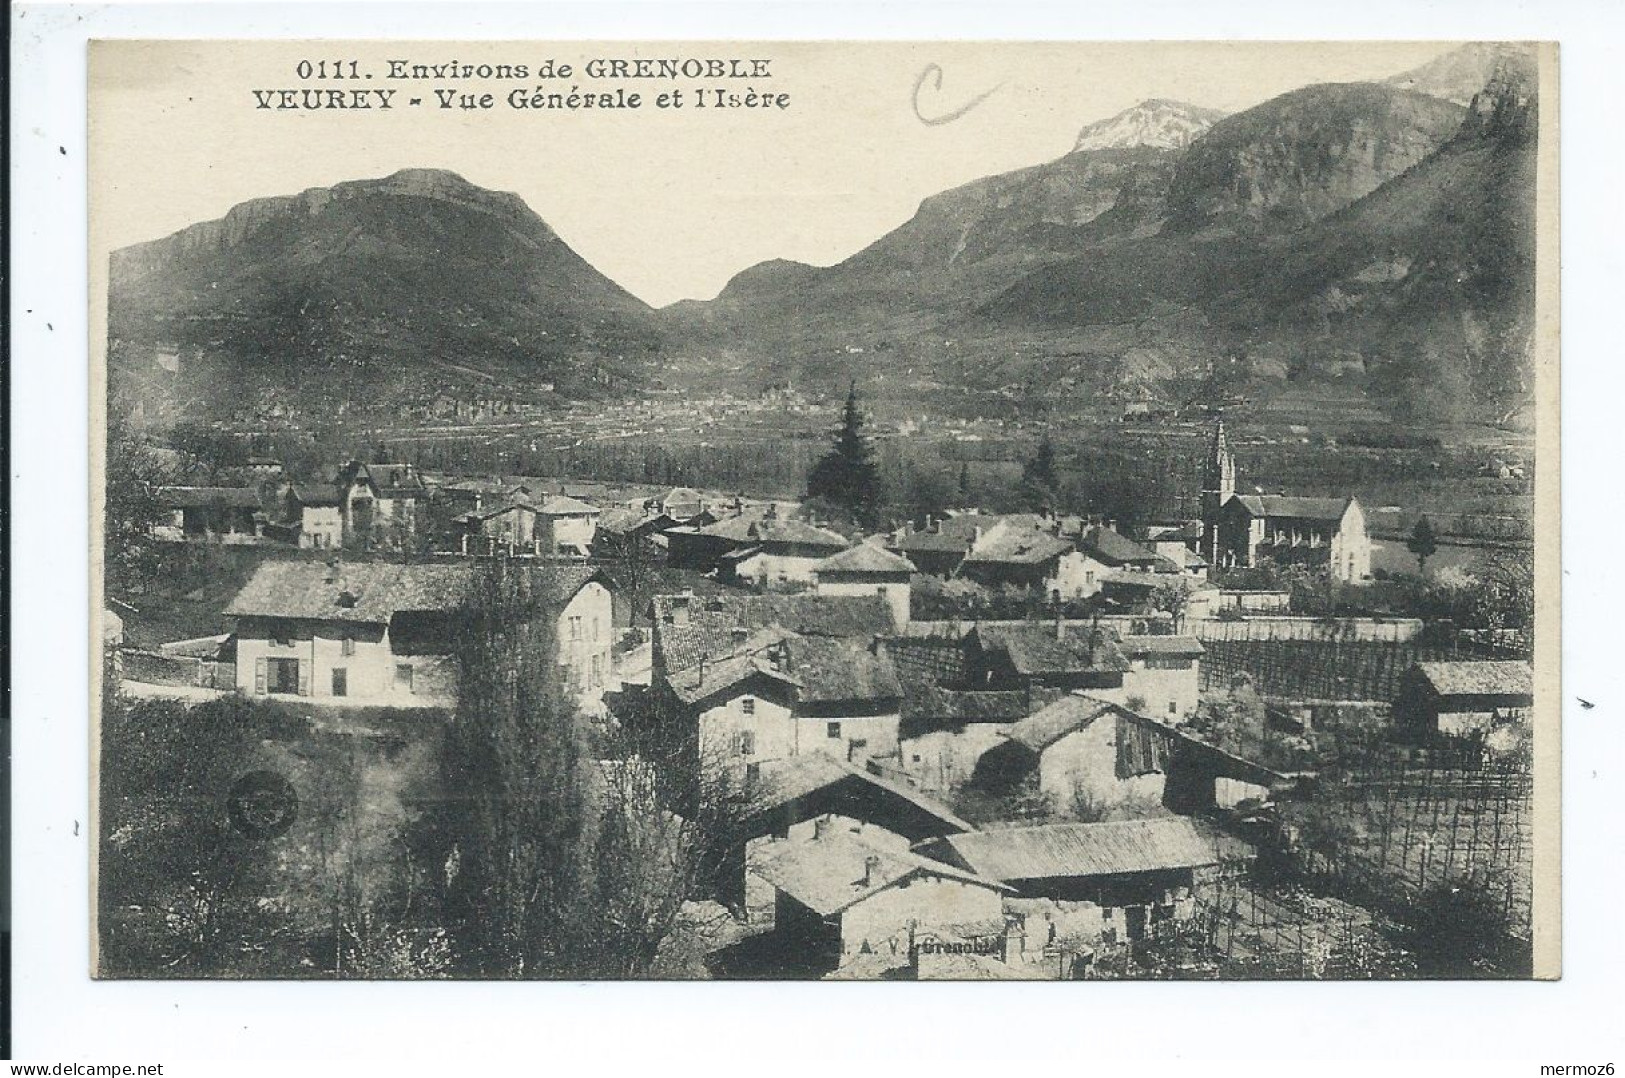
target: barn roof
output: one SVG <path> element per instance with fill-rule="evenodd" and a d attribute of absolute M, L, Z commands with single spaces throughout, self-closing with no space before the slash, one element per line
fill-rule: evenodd
<path fill-rule="evenodd" d="M 1091 724 L 1099 717 L 1115 713 L 1118 709 L 1108 703 L 1083 696 L 1069 695 L 1016 722 L 1009 732 L 1009 738 L 1036 753 L 1041 753 L 1059 740 Z"/>
<path fill-rule="evenodd" d="M 1017 880 L 1096 877 L 1215 865 L 1228 858 L 1245 855 L 1250 849 L 1245 844 L 1204 828 L 1186 816 L 1098 823 L 1054 824 L 958 834 L 931 841 L 931 847 L 947 846 L 978 874 L 1003 881 Z"/>
<path fill-rule="evenodd" d="M 759 816 L 841 784 L 867 788 L 903 802 L 953 831 L 971 831 L 974 826 L 955 814 L 950 808 L 929 795 L 900 782 L 896 782 L 823 752 L 812 752 L 763 763 L 760 782 L 751 797 L 752 815 Z"/>
<path fill-rule="evenodd" d="M 827 918 L 907 879 L 920 876 L 935 876 L 998 890 L 1009 890 L 1004 884 L 909 851 L 872 844 L 848 834 L 838 832 L 788 844 L 757 859 L 751 866 L 755 873 L 802 904 Z"/>
<path fill-rule="evenodd" d="M 1049 533 L 1012 527 L 997 529 L 971 550 L 966 559 L 968 563 L 979 564 L 995 563 L 1004 564 L 1034 565 L 1068 553 L 1075 548 L 1070 541 Z"/>
<path fill-rule="evenodd" d="M 1441 696 L 1475 696 L 1496 695 L 1533 696 L 1532 666 L 1528 663 L 1519 661 L 1437 661 L 1416 663 L 1416 668 L 1432 688 Z"/>

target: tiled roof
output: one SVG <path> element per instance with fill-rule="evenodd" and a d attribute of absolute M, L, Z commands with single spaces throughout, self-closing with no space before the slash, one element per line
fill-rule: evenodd
<path fill-rule="evenodd" d="M 537 506 L 538 512 L 543 515 L 552 516 L 576 516 L 600 514 L 601 510 L 597 507 L 563 494 L 552 494 L 542 497 Z"/>
<path fill-rule="evenodd" d="M 336 487 L 326 484 L 295 484 L 292 488 L 292 497 L 303 506 L 336 506 L 342 503 L 342 496 Z"/>
<path fill-rule="evenodd" d="M 913 573 L 915 566 L 906 558 L 888 551 L 872 543 L 863 543 L 821 560 L 812 567 L 814 572 L 871 573 Z"/>
<path fill-rule="evenodd" d="M 1088 531 L 1083 540 L 1084 548 L 1102 562 L 1108 565 L 1137 564 L 1152 564 L 1166 560 L 1150 550 L 1109 528 L 1097 525 Z"/>
<path fill-rule="evenodd" d="M 674 694 L 684 703 L 692 706 L 721 692 L 759 677 L 765 677 L 792 688 L 797 685 L 797 681 L 769 651 L 787 636 L 782 630 L 759 630 L 729 652 L 683 668 L 669 671 L 666 679 Z"/>
<path fill-rule="evenodd" d="M 1074 550 L 1073 543 L 1058 536 L 1039 531 L 1016 528 L 999 528 L 982 539 L 967 556 L 967 562 L 975 564 L 997 563 L 1030 565 L 1040 563 Z"/>
<path fill-rule="evenodd" d="M 979 530 L 985 533 L 997 524 L 999 518 L 980 514 L 965 514 L 933 522 L 928 529 L 909 532 L 888 542 L 889 549 L 901 551 L 964 552 L 970 548 Z"/>
<path fill-rule="evenodd" d="M 1119 648 L 1115 631 L 1104 627 L 1099 629 L 1099 648 L 1091 647 L 1091 639 L 1097 631 L 1063 626 L 1059 632 L 1051 625 L 1034 623 L 1020 626 L 979 626 L 973 630 L 984 649 L 1006 653 L 1016 673 L 1026 675 L 1122 671 L 1128 670 L 1128 663 Z"/>
<path fill-rule="evenodd" d="M 833 596 L 735 593 L 726 595 L 658 596 L 653 600 L 655 631 L 663 659 L 670 670 L 696 663 L 703 654 L 723 654 L 730 648 L 735 628 L 754 629 L 775 626 L 806 636 L 857 637 L 865 640 L 893 632 L 890 607 L 882 596 Z M 687 624 L 677 624 L 677 606 L 687 602 Z"/>
<path fill-rule="evenodd" d="M 799 686 L 797 696 L 800 701 L 819 703 L 899 700 L 903 689 L 890 659 L 885 653 L 875 654 L 861 641 L 849 638 L 793 636 L 787 641 L 788 671 Z"/>
<path fill-rule="evenodd" d="M 455 610 L 467 604 L 474 576 L 468 563 L 395 564 L 379 562 L 326 563 L 300 559 L 263 561 L 225 611 L 226 615 L 385 624 L 398 612 L 441 612 Z M 586 566 L 547 566 L 531 569 L 543 594 L 553 603 L 564 604 L 598 573 Z"/>
<path fill-rule="evenodd" d="M 1009 732 L 1009 738 L 1036 753 L 1041 753 L 1059 740 L 1089 725 L 1101 716 L 1114 714 L 1116 709 L 1108 703 L 1082 696 L 1066 696 L 1016 723 Z"/>
<path fill-rule="evenodd" d="M 239 508 L 258 509 L 261 505 L 261 499 L 257 490 L 252 488 L 199 486 L 173 486 L 157 488 L 156 499 L 165 507 L 182 509 L 191 508 Z"/>
<path fill-rule="evenodd" d="M 1164 818 L 1098 823 L 1056 824 L 956 834 L 932 842 L 950 846 L 960 859 L 980 875 L 1003 881 L 1107 876 L 1213 865 L 1249 852 L 1247 845 L 1202 827 L 1187 817 Z"/>
<path fill-rule="evenodd" d="M 929 795 L 901 783 L 884 778 L 827 753 L 812 752 L 763 763 L 760 784 L 751 797 L 751 807 L 758 816 L 840 783 L 850 782 L 880 790 L 918 809 L 956 831 L 971 831 L 974 826 L 953 813 L 948 807 Z"/>
<path fill-rule="evenodd" d="M 1121 638 L 1120 647 L 1124 654 L 1132 658 L 1150 655 L 1159 655 L 1196 658 L 1206 653 L 1205 649 L 1197 638 L 1189 636 L 1155 635 L 1132 635 Z"/>
<path fill-rule="evenodd" d="M 1416 663 L 1417 668 L 1436 692 L 1443 696 L 1464 695 L 1502 695 L 1533 696 L 1532 666 L 1528 663 L 1516 661 L 1438 661 Z"/>
<path fill-rule="evenodd" d="M 822 916 L 831 916 L 903 880 L 918 876 L 940 877 L 999 890 L 1008 889 L 1000 883 L 909 851 L 873 845 L 849 834 L 837 833 L 790 843 L 755 860 L 751 869 L 772 885 Z"/>
<path fill-rule="evenodd" d="M 1336 521 L 1340 520 L 1352 498 L 1324 498 L 1266 494 L 1262 495 L 1238 495 L 1235 500 L 1241 503 L 1254 517 Z"/>

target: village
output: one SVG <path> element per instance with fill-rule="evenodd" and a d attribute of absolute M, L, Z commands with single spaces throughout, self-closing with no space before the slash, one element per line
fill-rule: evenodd
<path fill-rule="evenodd" d="M 559 687 L 595 729 L 661 739 L 700 789 L 728 791 L 713 864 L 693 881 L 671 933 L 693 952 L 689 976 L 1055 979 L 1109 976 L 1399 976 L 1428 968 L 1405 910 L 1460 921 L 1464 887 L 1492 921 L 1451 972 L 1503 976 L 1528 942 L 1529 738 L 1532 680 L 1525 632 L 1464 627 L 1430 618 L 1302 613 L 1305 588 L 1359 589 L 1372 583 L 1371 538 L 1359 499 L 1245 493 L 1222 416 L 1211 424 L 1196 518 L 1126 526 L 1046 505 L 1018 514 L 962 507 L 874 528 L 821 497 L 799 502 L 692 488 L 643 488 L 546 477 L 452 475 L 401 462 L 351 460 L 325 477 L 290 477 L 273 458 L 213 471 L 214 484 L 151 486 L 149 539 L 169 549 L 222 548 L 255 555 L 220 614 L 228 631 L 162 641 L 140 632 L 141 600 L 112 590 L 103 625 L 117 695 L 197 707 L 228 697 L 311 710 L 323 728 L 366 739 L 379 712 L 455 713 L 463 671 L 451 645 L 475 580 L 493 564 L 516 566 L 542 580 Z M 854 388 L 834 457 L 867 452 Z"/>

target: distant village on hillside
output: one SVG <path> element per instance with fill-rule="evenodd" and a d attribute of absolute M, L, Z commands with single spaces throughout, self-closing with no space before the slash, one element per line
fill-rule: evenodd
<path fill-rule="evenodd" d="M 115 743 L 141 723 L 234 723 L 244 756 L 218 761 L 232 811 L 221 833 L 232 882 L 148 878 L 149 898 L 103 919 L 102 955 L 133 970 L 168 954 L 178 970 L 342 976 L 526 975 L 624 975 L 841 978 L 1352 977 L 1515 974 L 1528 955 L 1531 666 L 1521 601 L 1492 576 L 1405 582 L 1411 615 L 1361 613 L 1360 596 L 1402 582 L 1374 580 L 1366 512 L 1357 498 L 1246 493 L 1222 416 L 1211 423 L 1195 519 L 1120 523 L 1071 513 L 1045 500 L 1055 462 L 1047 440 L 1024 469 L 1031 511 L 994 513 L 969 504 L 884 526 L 873 516 L 873 454 L 856 389 L 801 502 L 686 487 L 642 488 L 544 477 L 456 475 L 389 460 L 352 460 L 326 474 L 290 476 L 279 460 L 252 456 L 208 466 L 209 483 L 139 481 L 117 499 L 132 514 L 123 555 L 207 578 L 196 589 L 115 563 L 104 620 L 108 755 L 140 772 L 154 743 Z M 535 812 L 573 820 L 564 849 L 573 901 L 604 903 L 588 920 L 617 939 L 611 955 L 547 953 L 456 926 L 518 881 L 473 865 Z M 137 799 L 114 802 L 104 864 L 138 848 L 135 835 L 180 827 Z M 579 863 L 580 843 L 610 861 L 636 909 L 618 909 Z M 517 813 L 506 827 L 442 808 L 469 795 L 482 785 L 487 811 Z M 483 724 L 490 738 L 459 771 L 437 755 Z M 409 901 L 413 915 L 384 923 L 366 895 Z M 307 904 L 330 884 L 343 911 L 335 922 Z M 147 448 L 148 464 L 176 479 L 176 454 Z M 549 776 L 561 784 L 517 810 L 528 784 Z M 1424 519 L 1409 544 L 1424 565 L 1433 541 Z"/>

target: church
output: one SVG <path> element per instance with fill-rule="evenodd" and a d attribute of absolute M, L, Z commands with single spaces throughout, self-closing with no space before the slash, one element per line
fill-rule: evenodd
<path fill-rule="evenodd" d="M 1363 509 L 1353 496 L 1339 498 L 1305 497 L 1280 494 L 1237 494 L 1236 467 L 1221 418 L 1216 425 L 1203 471 L 1201 502 L 1203 530 L 1202 553 L 1214 568 L 1253 568 L 1263 564 L 1308 566 L 1325 569 L 1334 580 L 1357 583 L 1370 577 L 1371 545 Z"/>

